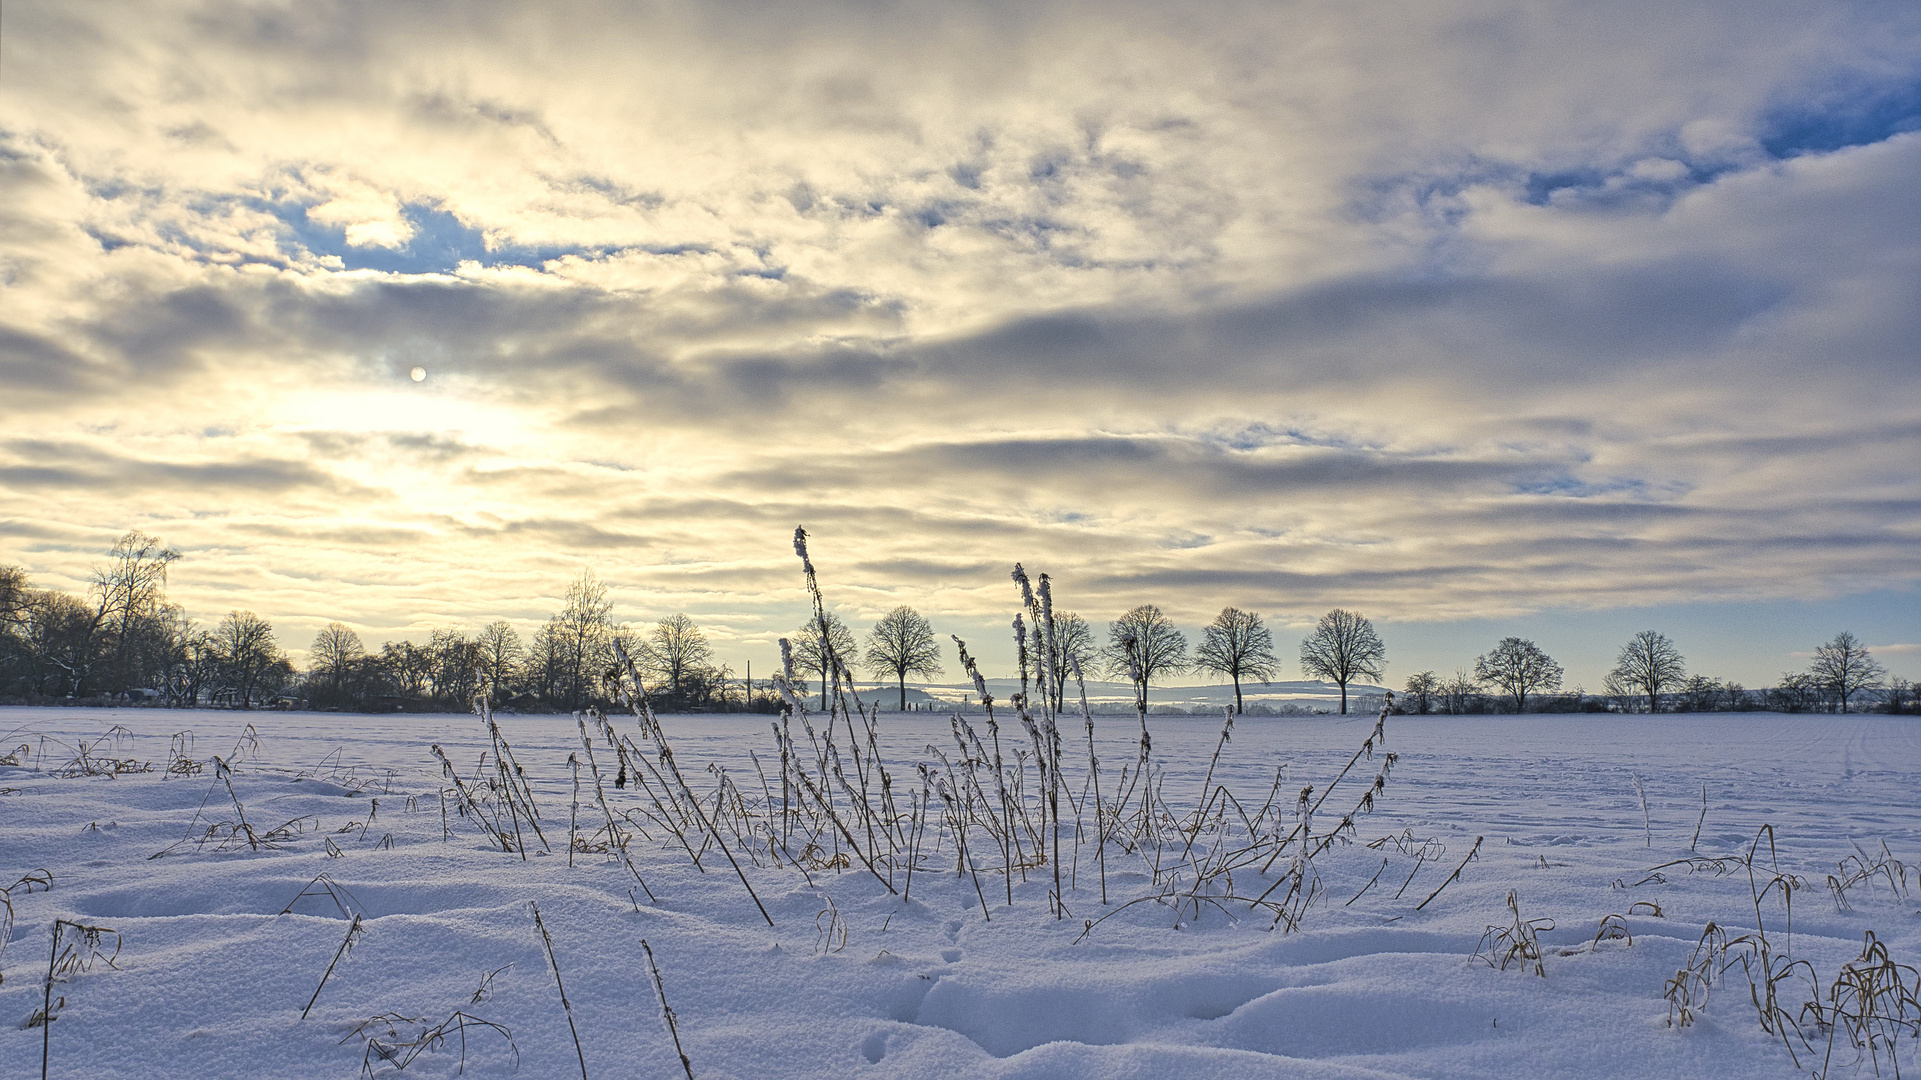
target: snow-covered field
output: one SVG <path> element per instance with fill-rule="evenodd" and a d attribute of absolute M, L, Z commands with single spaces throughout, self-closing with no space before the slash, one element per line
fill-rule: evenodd
<path fill-rule="evenodd" d="M 56 1077 L 282 1077 L 453 1076 L 462 1063 L 458 1030 L 397 1068 L 367 1051 L 370 1035 L 404 1059 L 404 1042 L 459 1011 L 505 1028 L 465 1027 L 466 1075 L 568 1077 L 583 1071 L 529 901 L 540 906 L 590 1077 L 684 1076 L 661 1016 L 641 939 L 650 945 L 696 1077 L 1791 1077 L 1821 1067 L 1826 1035 L 1808 1022 L 1799 1065 L 1761 1025 L 1740 965 L 1723 974 L 1692 1027 L 1671 1027 L 1663 990 L 1712 920 L 1734 937 L 1757 930 L 1755 893 L 1775 872 L 1763 841 L 1758 882 L 1734 862 L 1649 869 L 1688 856 L 1745 856 L 1762 825 L 1772 825 L 1779 871 L 1797 876 L 1790 935 L 1778 885 L 1759 906 L 1775 962 L 1808 961 L 1821 996 L 1873 930 L 1896 962 L 1921 962 L 1921 902 L 1906 868 L 1850 888 L 1842 911 L 1825 882 L 1846 856 L 1921 862 L 1921 722 L 1893 716 L 1388 717 L 1385 744 L 1333 792 L 1313 831 L 1332 830 L 1392 749 L 1400 760 L 1356 836 L 1312 860 L 1325 891 L 1290 934 L 1247 905 L 1136 903 L 1088 932 L 1087 922 L 1155 891 L 1151 852 L 1107 855 L 1105 908 L 1090 845 L 1065 871 L 1067 919 L 1049 914 L 1047 870 L 1014 876 L 1011 908 L 984 835 L 973 835 L 987 910 L 956 867 L 952 840 L 931 829 L 906 901 L 857 861 L 808 873 L 736 852 L 774 927 L 711 847 L 698 868 L 672 836 L 632 840 L 633 859 L 654 901 L 610 854 L 566 852 L 579 731 L 568 717 L 502 717 L 503 730 L 531 782 L 553 853 L 510 854 L 458 815 L 445 839 L 436 742 L 467 773 L 490 743 L 477 717 L 0 709 L 0 755 L 24 745 L 19 766 L 0 765 L 0 885 L 45 868 L 53 887 L 15 886 L 11 940 L 0 960 L 0 1080 L 39 1074 L 44 1027 L 23 1027 L 41 1006 L 55 919 L 114 930 L 119 955 L 56 983 L 49 1074 Z M 1374 726 L 1371 717 L 1242 720 L 1213 772 L 1261 829 L 1292 827 L 1298 787 L 1325 789 Z M 764 798 L 750 749 L 774 778 L 779 755 L 766 717 L 668 717 L 663 724 L 687 783 L 711 796 L 720 765 L 756 804 Z M 1219 720 L 1151 717 L 1169 821 L 1199 804 Z M 193 759 L 231 758 L 233 793 L 258 832 L 301 818 L 298 833 L 262 851 L 189 840 L 238 815 L 214 769 L 169 777 L 170 735 L 191 728 Z M 958 756 L 945 717 L 883 715 L 878 743 L 905 807 L 931 745 Z M 1499 970 L 1472 958 L 1489 924 L 1512 926 L 1511 890 L 1524 920 L 1541 920 L 1542 979 L 1528 962 Z M 1135 759 L 1139 730 L 1130 716 L 1097 720 L 1104 785 Z M 154 762 L 157 771 L 107 777 L 53 775 L 85 740 L 96 756 Z M 1257 895 L 1286 871 L 1288 858 L 1235 871 L 1234 895 Z M 1079 720 L 1067 725 L 1064 776 L 1078 797 L 1087 758 Z M 1830 1075 L 1872 1074 L 1839 1034 Z M 357 912 L 363 930 L 301 1019 Z M 605 822 L 586 779 L 580 817 L 583 838 Z M 1799 967 L 1778 989 L 1790 1014 L 1806 999 Z M 608 781 L 613 810 L 638 808 L 641 796 Z M 1470 853 L 1480 852 L 1423 910 L 1419 906 Z M 1604 918 L 1633 937 L 1593 943 Z M 1257 814 L 1285 764 L 1276 813 Z M 1161 851 L 1162 890 L 1183 857 Z M 1903 1069 L 1921 1069 L 1905 1034 L 1898 1050 Z"/>

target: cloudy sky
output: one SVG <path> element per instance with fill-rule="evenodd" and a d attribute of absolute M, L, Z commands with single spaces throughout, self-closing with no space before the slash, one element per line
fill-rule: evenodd
<path fill-rule="evenodd" d="M 1014 561 L 1054 575 L 1062 604 L 1099 621 L 1152 602 L 1194 629 L 1226 603 L 1264 612 L 1289 643 L 1331 605 L 1363 610 L 1385 631 L 1392 677 L 1467 663 L 1505 632 L 1534 635 L 1591 688 L 1634 629 L 1666 628 L 1704 671 L 1763 683 L 1838 629 L 1854 629 L 1898 672 L 1921 677 L 1921 10 L 1915 3 L 1361 2 L 1222 4 L 177 2 L 13 1 L 0 22 L 0 551 L 44 586 L 77 588 L 117 534 L 138 526 L 183 550 L 171 591 L 199 618 L 257 610 L 296 651 L 335 618 L 375 641 L 511 617 L 529 632 L 584 567 L 611 584 L 621 620 L 691 612 L 733 661 L 764 665 L 802 610 L 791 529 L 807 525 L 830 598 L 854 625 L 908 602 L 1003 665 Z"/>

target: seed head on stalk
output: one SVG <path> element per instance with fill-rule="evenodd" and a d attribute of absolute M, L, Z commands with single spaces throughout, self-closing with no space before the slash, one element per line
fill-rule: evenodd
<path fill-rule="evenodd" d="M 782 636 L 779 640 L 781 659 L 781 671 L 777 673 L 775 681 L 778 692 L 790 709 L 803 710 L 800 696 L 794 688 L 795 672 L 790 640 Z"/>
<path fill-rule="evenodd" d="M 1017 648 L 1017 655 L 1023 696 L 1027 694 L 1029 683 L 1029 655 L 1024 622 L 1021 614 L 1017 612 L 1012 619 L 1012 627 Z"/>
<path fill-rule="evenodd" d="M 1027 574 L 1020 563 L 1016 563 L 1011 575 L 1012 579 L 1018 586 L 1021 592 L 1023 605 L 1030 609 L 1035 607 L 1034 593 Z"/>
<path fill-rule="evenodd" d="M 969 655 L 965 642 L 956 635 L 950 635 L 956 644 L 963 667 L 969 674 L 984 702 L 992 702 L 982 675 L 981 675 L 973 658 Z"/>

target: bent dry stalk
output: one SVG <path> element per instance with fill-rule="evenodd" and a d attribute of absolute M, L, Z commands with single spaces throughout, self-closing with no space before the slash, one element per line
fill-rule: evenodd
<path fill-rule="evenodd" d="M 28 1019 L 26 1026 L 30 1028 L 38 1024 L 43 1030 L 42 1080 L 49 1076 L 51 1028 L 65 1002 L 65 996 L 59 997 L 57 1005 L 53 993 L 54 984 L 70 975 L 89 971 L 95 962 L 102 962 L 114 969 L 123 943 L 120 933 L 112 928 L 83 924 L 62 918 L 56 919 L 52 928 L 49 961 L 43 985 L 43 1004 L 41 1009 Z M 111 953 L 102 951 L 110 934 L 113 947 Z"/>
<path fill-rule="evenodd" d="M 350 953 L 357 939 L 363 932 L 363 920 L 361 915 L 355 914 L 344 938 L 329 964 L 323 973 L 310 999 L 303 1009 L 300 1018 L 304 1020 L 309 1014 L 340 960 Z"/>
<path fill-rule="evenodd" d="M 588 1075 L 583 1050 L 571 1005 L 566 993 L 555 954 L 552 938 L 543 921 L 537 903 L 530 901 L 532 916 L 541 939 L 545 954 L 556 981 L 556 987 L 565 1013 L 576 1050 L 582 1080 L 587 1080 Z"/>
<path fill-rule="evenodd" d="M 650 945 L 644 937 L 641 942 L 649 967 L 652 981 L 660 1006 L 662 1018 L 672 1041 L 687 1080 L 695 1080 L 691 1061 L 684 1049 L 678 1034 L 677 1015 L 668 1003 L 660 970 Z"/>

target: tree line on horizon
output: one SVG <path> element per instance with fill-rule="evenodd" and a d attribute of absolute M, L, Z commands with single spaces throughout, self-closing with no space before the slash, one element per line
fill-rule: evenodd
<path fill-rule="evenodd" d="M 498 709 L 565 712 L 611 702 L 623 680 L 639 682 L 661 711 L 779 710 L 770 684 L 750 685 L 719 659 L 697 622 L 678 612 L 645 627 L 615 622 L 606 588 L 588 570 L 569 585 L 560 608 L 524 643 L 512 623 L 498 619 L 471 635 L 456 629 L 435 629 L 425 644 L 392 640 L 370 650 L 349 625 L 330 622 L 313 639 L 305 672 L 295 669 L 268 622 L 248 610 L 234 610 L 208 629 L 165 598 L 167 571 L 181 554 L 137 529 L 124 535 L 91 574 L 85 596 L 31 587 L 23 569 L 0 564 L 0 703 L 143 699 L 176 706 L 299 703 L 313 708 L 370 711 L 467 708 L 483 692 Z M 1889 674 L 1850 632 L 1819 646 L 1807 671 L 1784 673 L 1776 686 L 1757 690 L 1687 671 L 1685 658 L 1665 633 L 1641 631 L 1622 647 L 1600 694 L 1562 690 L 1564 668 L 1531 640 L 1509 636 L 1448 677 L 1424 670 L 1406 678 L 1397 711 L 1453 713 L 1500 711 L 1718 711 L 1748 709 L 1853 711 L 1861 703 L 1900 713 L 1916 709 L 1915 685 Z M 1230 606 L 1202 629 L 1198 647 L 1155 604 L 1135 607 L 1107 625 L 1104 644 L 1086 619 L 1074 612 L 1054 612 L 1052 660 L 1029 666 L 1027 649 L 1020 648 L 1020 677 L 1064 709 L 1075 678 L 1106 676 L 1132 684 L 1137 710 L 1149 711 L 1149 689 L 1183 674 L 1214 674 L 1233 683 L 1236 713 L 1246 712 L 1244 684 L 1277 680 L 1285 667 L 1262 616 Z M 903 605 L 880 618 L 861 641 L 835 612 L 807 621 L 784 641 L 795 685 L 826 695 L 843 667 L 863 666 L 876 681 L 893 683 L 897 708 L 906 709 L 908 676 L 930 680 L 943 673 L 940 642 L 928 618 Z M 1300 643 L 1297 659 L 1303 674 L 1339 687 L 1341 713 L 1348 712 L 1350 686 L 1378 684 L 1385 674 L 1386 645 L 1365 615 L 1336 607 Z"/>

